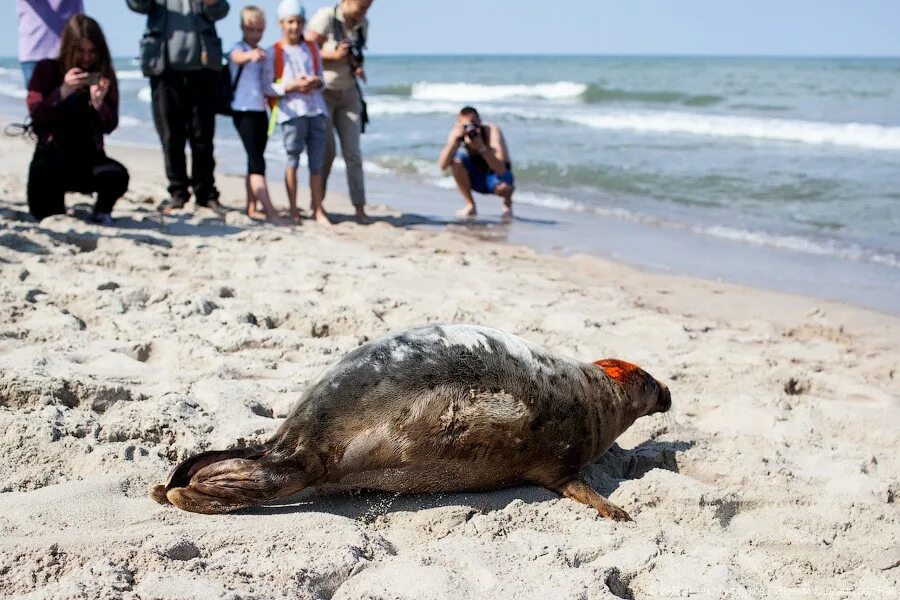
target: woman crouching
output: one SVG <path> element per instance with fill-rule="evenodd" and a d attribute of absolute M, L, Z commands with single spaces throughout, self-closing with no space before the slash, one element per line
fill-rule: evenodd
<path fill-rule="evenodd" d="M 119 98 L 116 78 L 106 40 L 98 22 L 80 13 L 70 18 L 63 31 L 59 58 L 40 61 L 36 66 L 28 87 L 27 105 L 38 141 L 29 171 L 27 197 L 30 212 L 38 221 L 53 214 L 65 214 L 64 194 L 68 191 L 97 195 L 91 220 L 106 225 L 113 224 L 111 214 L 114 204 L 128 190 L 129 174 L 123 165 L 107 157 L 104 151 L 103 136 L 113 131 L 118 125 Z"/>

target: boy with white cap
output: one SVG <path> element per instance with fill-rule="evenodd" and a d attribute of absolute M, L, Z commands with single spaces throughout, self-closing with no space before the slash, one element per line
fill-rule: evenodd
<path fill-rule="evenodd" d="M 267 53 L 263 78 L 269 84 L 266 92 L 273 109 L 272 126 L 277 123 L 282 129 L 287 160 L 285 180 L 292 218 L 299 223 L 300 216 L 297 207 L 297 169 L 300 155 L 306 148 L 310 177 L 311 210 L 318 223 L 330 225 L 330 220 L 322 205 L 324 196 L 323 169 L 325 156 L 327 121 L 327 109 L 321 91 L 324 84 L 322 77 L 322 63 L 315 45 L 304 42 L 305 9 L 298 0 L 283 0 L 276 10 L 283 36 Z"/>

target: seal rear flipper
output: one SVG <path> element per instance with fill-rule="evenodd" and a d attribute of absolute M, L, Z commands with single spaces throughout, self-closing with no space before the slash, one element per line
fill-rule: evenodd
<path fill-rule="evenodd" d="M 258 460 L 238 458 L 212 461 L 193 473 L 184 485 L 166 487 L 165 497 L 168 502 L 186 511 L 208 514 L 226 513 L 297 493 L 308 485 L 304 471 L 294 463 L 286 461 L 276 462 L 268 461 L 264 458 Z M 158 493 L 156 489 L 151 494 Z"/>
<path fill-rule="evenodd" d="M 167 489 L 185 486 L 193 475 L 210 464 L 231 459 L 258 459 L 264 456 L 269 449 L 268 445 L 237 449 L 210 451 L 201 453 L 183 461 L 173 470 L 166 485 Z"/>
<path fill-rule="evenodd" d="M 179 463 L 170 475 L 166 485 L 155 485 L 150 488 L 149 493 L 150 498 L 161 504 L 170 504 L 166 496 L 169 489 L 186 486 L 193 475 L 203 468 L 213 463 L 233 458 L 258 459 L 265 455 L 271 447 L 271 442 L 264 445 L 237 449 L 209 451 L 195 455 Z"/>
<path fill-rule="evenodd" d="M 563 496 L 577 501 L 592 507 L 599 513 L 601 517 L 617 521 L 630 521 L 632 520 L 626 511 L 611 503 L 597 492 L 587 483 L 582 479 L 576 478 L 557 486 L 549 487 Z"/>

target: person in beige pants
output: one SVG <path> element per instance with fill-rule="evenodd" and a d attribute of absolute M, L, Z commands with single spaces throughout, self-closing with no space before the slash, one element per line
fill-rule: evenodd
<path fill-rule="evenodd" d="M 356 220 L 361 223 L 368 223 L 369 219 L 365 212 L 365 193 L 363 169 L 360 147 L 362 101 L 356 78 L 366 81 L 362 63 L 362 51 L 368 34 L 368 22 L 365 16 L 373 0 L 341 0 L 336 6 L 323 8 L 316 12 L 308 24 L 306 36 L 308 40 L 320 46 L 324 67 L 325 87 L 323 93 L 330 115 L 328 126 L 325 165 L 323 173 L 326 185 L 336 153 L 335 129 L 340 140 L 342 154 L 345 162 L 350 196 L 356 212 Z"/>

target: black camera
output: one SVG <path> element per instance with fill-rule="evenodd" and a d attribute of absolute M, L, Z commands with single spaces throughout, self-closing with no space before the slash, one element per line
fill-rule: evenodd
<path fill-rule="evenodd" d="M 359 40 L 348 40 L 349 44 L 349 50 L 351 57 L 352 62 L 355 67 L 362 66 L 364 62 L 364 58 L 362 45 Z"/>
<path fill-rule="evenodd" d="M 471 122 L 467 122 L 464 126 L 464 136 L 470 140 L 474 140 L 480 133 L 480 127 L 476 124 Z"/>

